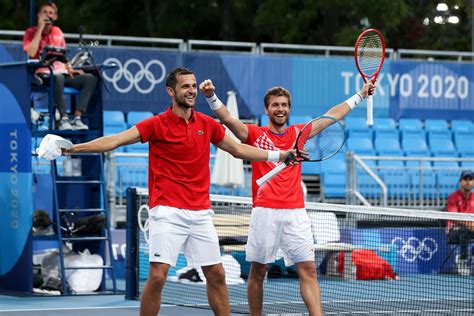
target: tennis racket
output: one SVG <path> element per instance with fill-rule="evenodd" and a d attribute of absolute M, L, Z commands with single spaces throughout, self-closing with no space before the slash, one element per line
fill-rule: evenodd
<path fill-rule="evenodd" d="M 315 162 L 327 159 L 335 155 L 343 146 L 345 142 L 345 131 L 343 126 L 337 119 L 327 116 L 323 116 L 316 118 L 306 124 L 299 133 L 296 139 L 295 146 L 297 157 L 290 157 L 283 163 L 279 165 L 257 180 L 256 183 L 260 186 L 282 171 L 289 164 L 294 160 L 308 162 Z"/>
<path fill-rule="evenodd" d="M 370 79 L 374 85 L 381 69 L 385 58 L 385 43 L 384 38 L 381 32 L 375 29 L 367 29 L 360 34 L 355 45 L 355 51 L 354 53 L 356 66 L 365 83 Z M 373 102 L 372 95 L 369 95 L 367 99 L 367 125 L 373 125 Z"/>

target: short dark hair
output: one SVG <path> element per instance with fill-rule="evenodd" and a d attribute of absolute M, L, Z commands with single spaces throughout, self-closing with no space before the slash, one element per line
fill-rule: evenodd
<path fill-rule="evenodd" d="M 291 107 L 291 97 L 289 91 L 284 88 L 280 86 L 276 86 L 269 89 L 266 93 L 264 97 L 264 102 L 265 108 L 268 108 L 269 104 L 269 101 L 270 97 L 275 96 L 282 96 L 287 97 L 289 107 Z"/>
<path fill-rule="evenodd" d="M 58 13 L 58 9 L 57 5 L 53 2 L 47 2 L 43 4 L 38 8 L 37 12 L 40 13 L 44 7 L 48 6 L 53 8 L 56 14 Z"/>
<path fill-rule="evenodd" d="M 167 75 L 166 80 L 166 87 L 170 87 L 173 89 L 177 88 L 176 87 L 177 79 L 178 76 L 183 75 L 195 75 L 194 72 L 186 68 L 182 67 L 178 67 L 174 69 Z"/>

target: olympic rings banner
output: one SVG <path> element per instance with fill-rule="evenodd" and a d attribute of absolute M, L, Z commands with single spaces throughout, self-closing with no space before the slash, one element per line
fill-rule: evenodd
<path fill-rule="evenodd" d="M 377 252 L 390 263 L 397 273 L 418 273 L 425 274 L 438 273 L 442 265 L 448 256 L 449 250 L 445 230 L 444 228 L 383 228 L 381 229 L 346 229 L 344 234 L 348 240 L 346 241 L 359 245 L 363 245 L 375 250 L 382 248 L 388 248 L 392 251 Z M 447 264 L 452 265 L 452 261 Z M 450 267 L 446 266 L 445 269 Z"/>
<path fill-rule="evenodd" d="M 108 88 L 103 90 L 103 102 L 106 110 L 119 110 L 126 112 L 134 110 L 149 111 L 156 113 L 164 111 L 171 102 L 165 90 L 165 76 L 173 67 L 182 66 L 195 70 L 198 82 L 210 78 L 216 84 L 217 94 L 224 98 L 229 90 L 236 91 L 240 115 L 244 118 L 257 117 L 263 114 L 263 96 L 270 87 L 279 85 L 287 88 L 292 92 L 293 115 L 307 115 L 316 116 L 349 97 L 359 90 L 363 83 L 356 69 L 352 58 L 274 55 L 258 55 L 231 53 L 186 53 L 168 50 L 125 48 L 98 47 L 91 48 L 97 64 L 115 64 L 114 68 L 103 70 L 103 83 Z M 376 94 L 374 98 L 375 117 L 410 118 L 474 119 L 474 63 L 407 61 L 393 61 L 387 60 L 378 78 Z M 24 60 L 25 56 L 19 44 L 0 44 L 0 62 Z M 203 97 L 198 97 L 197 110 L 210 114 L 210 111 Z M 362 102 L 351 115 L 356 116 L 365 116 L 365 102 Z M 75 47 L 70 47 L 70 55 L 75 54 Z"/>

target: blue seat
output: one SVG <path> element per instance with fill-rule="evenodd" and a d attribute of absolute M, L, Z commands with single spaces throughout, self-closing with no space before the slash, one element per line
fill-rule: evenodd
<path fill-rule="evenodd" d="M 401 148 L 397 130 L 379 130 L 375 132 L 375 138 L 374 143 L 376 151 L 379 152 L 387 151 L 396 152 L 396 151 L 401 152 Z"/>
<path fill-rule="evenodd" d="M 305 124 L 311 121 L 312 119 L 312 117 L 308 115 L 295 115 L 289 117 L 289 123 L 290 125 L 301 124 Z"/>
<path fill-rule="evenodd" d="M 461 168 L 465 169 L 469 169 L 474 170 L 474 161 L 464 161 L 462 162 L 461 163 Z M 474 156 L 472 157 L 469 158 L 474 158 Z"/>
<path fill-rule="evenodd" d="M 401 131 L 418 130 L 422 130 L 423 128 L 423 126 L 421 120 L 417 119 L 400 119 L 399 122 L 399 130 Z"/>
<path fill-rule="evenodd" d="M 461 156 L 468 155 L 474 155 L 474 130 L 467 131 L 463 131 L 459 130 L 455 132 L 454 133 L 454 139 L 457 150 L 461 155 Z"/>
<path fill-rule="evenodd" d="M 386 137 L 390 138 L 394 138 L 398 140 L 400 135 L 397 129 L 379 129 L 374 132 L 374 138 Z"/>
<path fill-rule="evenodd" d="M 440 197 L 446 199 L 449 195 L 450 194 L 458 189 L 459 185 L 459 176 L 460 172 L 455 170 L 441 170 L 437 172 L 437 178 L 438 186 Z"/>
<path fill-rule="evenodd" d="M 346 194 L 345 177 L 346 177 L 345 172 L 337 171 L 328 171 L 323 173 L 321 177 L 322 187 L 322 193 L 325 198 L 345 198 Z"/>
<path fill-rule="evenodd" d="M 403 130 L 401 136 L 401 140 L 402 148 L 405 152 L 408 157 L 408 152 L 412 153 L 424 153 L 429 152 L 429 148 L 425 138 L 425 132 L 422 130 Z"/>
<path fill-rule="evenodd" d="M 394 169 L 390 169 L 380 170 L 379 174 L 382 180 L 383 180 L 387 187 L 389 197 L 392 198 L 407 199 L 410 194 L 410 180 L 409 173 L 401 168 Z M 403 162 L 401 161 L 393 161 L 402 163 L 399 167 L 403 167 Z M 383 161 L 379 161 L 379 164 Z M 394 164 L 392 167 L 396 167 Z"/>
<path fill-rule="evenodd" d="M 449 129 L 448 123 L 446 120 L 440 119 L 429 119 L 425 120 L 425 129 L 427 132 L 432 131 L 444 131 Z"/>
<path fill-rule="evenodd" d="M 311 175 L 320 174 L 321 171 L 319 163 L 302 163 L 302 174 L 305 175 Z M 330 157 L 329 159 L 331 159 Z"/>
<path fill-rule="evenodd" d="M 459 166 L 458 162 L 454 161 L 434 161 L 433 164 L 434 167 L 441 168 L 458 168 Z M 452 157 L 450 156 L 435 156 L 441 158 L 443 157 L 450 158 Z"/>
<path fill-rule="evenodd" d="M 116 183 L 116 193 L 125 196 L 127 187 L 137 187 L 148 188 L 148 159 L 144 157 L 117 157 L 115 161 Z"/>
<path fill-rule="evenodd" d="M 323 196 L 326 198 L 345 198 L 346 194 L 345 190 L 346 184 L 346 169 L 345 158 L 344 153 L 339 153 L 327 160 L 321 161 L 321 180 Z"/>
<path fill-rule="evenodd" d="M 424 141 L 426 144 L 426 135 L 424 130 L 420 129 L 413 129 L 411 130 L 401 130 L 400 133 L 400 138 L 402 142 L 406 139 L 411 138 L 417 138 Z"/>
<path fill-rule="evenodd" d="M 375 180 L 371 176 L 366 173 L 359 170 L 357 176 L 357 187 L 359 191 L 364 197 L 369 198 L 379 198 L 381 194 L 380 187 Z M 380 177 L 380 174 L 374 170 L 373 171 Z"/>
<path fill-rule="evenodd" d="M 149 118 L 153 116 L 153 113 L 148 111 L 131 111 L 127 113 L 127 121 L 128 127 L 130 127 L 145 119 Z"/>
<path fill-rule="evenodd" d="M 372 129 L 376 132 L 382 130 L 397 130 L 396 123 L 392 118 L 378 118 L 374 121 L 374 126 L 373 124 Z"/>
<path fill-rule="evenodd" d="M 347 140 L 347 148 L 349 151 L 353 151 L 360 155 L 374 155 L 375 151 L 371 139 L 367 137 L 349 137 Z"/>
<path fill-rule="evenodd" d="M 453 133 L 460 132 L 470 132 L 474 131 L 474 125 L 472 121 L 466 120 L 455 120 L 451 121 L 451 129 Z"/>
<path fill-rule="evenodd" d="M 420 161 L 418 160 L 407 160 L 405 163 L 406 167 L 413 170 L 421 168 L 420 167 Z M 428 169 L 432 167 L 432 165 L 431 161 L 426 160 L 422 160 L 421 163 L 421 167 L 424 169 Z M 411 155 L 413 157 L 415 156 L 420 157 L 424 157 L 420 155 Z M 408 155 L 407 156 L 408 158 Z"/>
<path fill-rule="evenodd" d="M 451 134 L 449 130 L 433 130 L 428 132 L 428 142 L 430 147 L 430 151 L 436 156 L 445 156 L 449 155 L 453 156 L 457 156 L 457 152 L 451 137 Z"/>
<path fill-rule="evenodd" d="M 330 158 L 322 161 L 320 163 L 322 172 L 325 172 L 330 170 L 337 171 L 341 171 L 345 172 L 346 170 L 345 157 L 345 153 L 341 151 L 337 153 L 337 154 Z"/>
<path fill-rule="evenodd" d="M 262 115 L 260 118 L 260 126 L 267 126 L 269 122 L 269 119 L 267 115 Z"/>
<path fill-rule="evenodd" d="M 421 172 L 422 178 L 423 198 L 436 198 L 437 194 L 437 177 L 436 173 L 431 170 L 425 170 Z M 412 196 L 416 198 L 420 196 L 420 171 L 416 170 L 408 170 L 408 174 L 409 174 L 412 191 Z"/>
<path fill-rule="evenodd" d="M 405 165 L 403 160 L 379 160 L 377 164 L 378 166 L 383 168 L 384 167 L 404 167 L 404 165 Z M 388 151 L 383 151 L 379 152 L 379 156 L 384 157 L 382 156 L 389 157 L 403 157 L 403 153 L 401 151 L 397 150 L 393 151 L 387 150 Z"/>
<path fill-rule="evenodd" d="M 104 111 L 103 116 L 103 121 L 104 129 L 107 127 L 116 127 L 121 129 L 122 131 L 127 129 L 127 126 L 123 112 L 119 111 Z"/>
<path fill-rule="evenodd" d="M 469 169 L 474 170 L 474 161 L 462 161 L 461 164 L 460 163 L 462 169 Z M 474 158 L 474 152 L 461 152 L 460 155 L 460 157 L 465 158 Z"/>
<path fill-rule="evenodd" d="M 366 118 L 362 117 L 353 117 L 349 116 L 344 119 L 345 121 L 345 126 L 347 133 L 349 137 L 366 137 L 372 139 L 372 129 L 368 126 L 367 125 Z"/>

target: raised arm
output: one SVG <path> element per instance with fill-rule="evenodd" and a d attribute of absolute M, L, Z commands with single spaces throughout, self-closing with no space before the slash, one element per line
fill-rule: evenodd
<path fill-rule="evenodd" d="M 219 119 L 225 126 L 229 128 L 232 133 L 242 142 L 246 141 L 248 137 L 248 127 L 237 118 L 232 116 L 225 105 L 219 100 L 215 94 L 215 88 L 211 80 L 207 79 L 202 82 L 199 86 L 201 92 L 205 95 L 208 102 L 211 108 Z"/>
<path fill-rule="evenodd" d="M 333 107 L 326 112 L 323 116 L 329 116 L 334 118 L 338 120 L 342 119 L 359 103 L 368 96 L 370 90 L 370 94 L 373 94 L 373 91 L 375 88 L 374 84 L 370 81 L 367 81 L 359 92 L 347 100 Z"/>
<path fill-rule="evenodd" d="M 108 136 L 101 137 L 86 143 L 76 144 L 69 150 L 64 150 L 64 154 L 68 155 L 76 153 L 101 153 L 113 150 L 121 146 L 132 144 L 137 142 L 141 140 L 140 134 L 135 125 L 129 129 L 120 133 Z"/>
<path fill-rule="evenodd" d="M 370 94 L 374 94 L 375 85 L 370 81 L 366 82 L 361 90 L 353 96 L 345 101 L 333 107 L 326 112 L 323 116 L 328 116 L 340 120 L 342 119 L 364 99 Z M 312 137 L 322 131 L 322 130 L 328 126 L 324 126 L 313 124 L 311 133 L 309 137 Z M 322 122 L 327 122 L 329 125 L 333 123 L 333 121 L 328 120 L 326 121 L 318 121 L 319 125 Z"/>
<path fill-rule="evenodd" d="M 270 151 L 264 150 L 244 144 L 237 143 L 237 142 L 227 135 L 225 135 L 223 140 L 219 143 L 217 145 L 219 148 L 230 153 L 230 154 L 236 158 L 247 160 L 258 161 L 271 161 L 275 162 L 280 161 L 282 162 L 286 160 L 290 154 L 295 154 L 295 150 L 281 151 Z"/>

